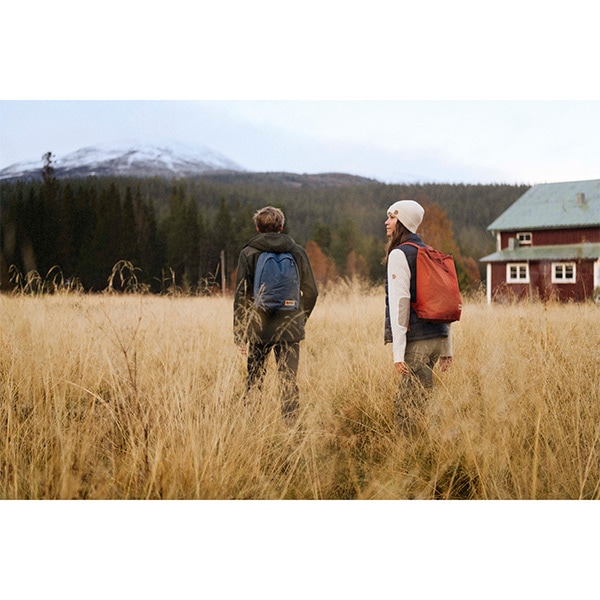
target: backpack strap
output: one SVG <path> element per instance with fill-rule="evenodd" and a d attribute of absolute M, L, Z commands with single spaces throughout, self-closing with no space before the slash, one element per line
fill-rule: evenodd
<path fill-rule="evenodd" d="M 409 245 L 414 247 L 418 249 L 421 248 L 426 248 L 427 246 L 428 245 L 424 244 L 422 246 L 414 242 L 406 241 L 408 242 L 403 242 L 397 246 L 398 248 L 401 246 L 405 245 Z"/>

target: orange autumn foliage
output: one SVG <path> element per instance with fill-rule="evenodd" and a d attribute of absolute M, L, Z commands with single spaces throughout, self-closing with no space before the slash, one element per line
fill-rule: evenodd
<path fill-rule="evenodd" d="M 332 258 L 325 255 L 324 253 L 317 243 L 312 240 L 307 242 L 305 249 L 311 264 L 316 281 L 320 284 L 325 284 L 328 282 L 336 281 L 338 278 L 337 270 L 334 262 Z"/>

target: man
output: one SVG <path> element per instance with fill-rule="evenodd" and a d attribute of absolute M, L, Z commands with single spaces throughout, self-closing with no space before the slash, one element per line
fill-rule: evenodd
<path fill-rule="evenodd" d="M 282 232 L 285 221 L 283 211 L 268 205 L 260 210 L 252 217 L 258 234 L 251 239 L 239 255 L 234 301 L 234 340 L 243 354 L 247 356 L 247 394 L 253 389 L 260 389 L 266 373 L 266 364 L 269 354 L 273 349 L 282 387 L 282 415 L 289 424 L 295 420 L 299 406 L 299 390 L 297 384 L 300 342 L 305 336 L 305 324 L 316 303 L 318 292 L 311 266 L 305 250 L 290 237 Z M 255 293 L 255 276 L 260 256 L 264 253 L 275 253 L 278 257 L 288 252 L 297 266 L 298 289 L 298 299 L 286 301 L 284 306 L 277 308 L 261 306 L 261 293 Z"/>

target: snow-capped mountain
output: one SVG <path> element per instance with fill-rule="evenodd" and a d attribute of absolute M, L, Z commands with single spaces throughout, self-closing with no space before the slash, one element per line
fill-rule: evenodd
<path fill-rule="evenodd" d="M 57 178 L 70 177 L 103 176 L 158 177 L 178 178 L 196 176 L 209 172 L 230 171 L 246 171 L 242 167 L 221 154 L 204 146 L 193 146 L 175 142 L 154 144 L 131 142 L 116 144 L 105 144 L 86 147 L 61 157 L 53 156 L 52 164 Z M 17 163 L 0 170 L 0 179 L 40 179 L 44 161 L 40 158 L 36 161 Z"/>

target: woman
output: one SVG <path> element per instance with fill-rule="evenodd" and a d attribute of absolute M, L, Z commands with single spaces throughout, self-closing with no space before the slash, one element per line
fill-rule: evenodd
<path fill-rule="evenodd" d="M 451 325 L 432 323 L 418 318 L 411 306 L 415 299 L 416 265 L 417 248 L 404 242 L 412 242 L 421 246 L 425 245 L 416 232 L 423 219 L 424 209 L 414 200 L 401 200 L 391 205 L 387 211 L 386 232 L 389 239 L 386 256 L 387 265 L 385 343 L 392 343 L 393 358 L 396 371 L 401 378 L 394 402 L 395 411 L 399 426 L 407 433 L 416 433 L 416 423 L 429 389 L 433 387 L 433 368 L 439 359 L 441 371 L 447 370 L 452 363 Z"/>

